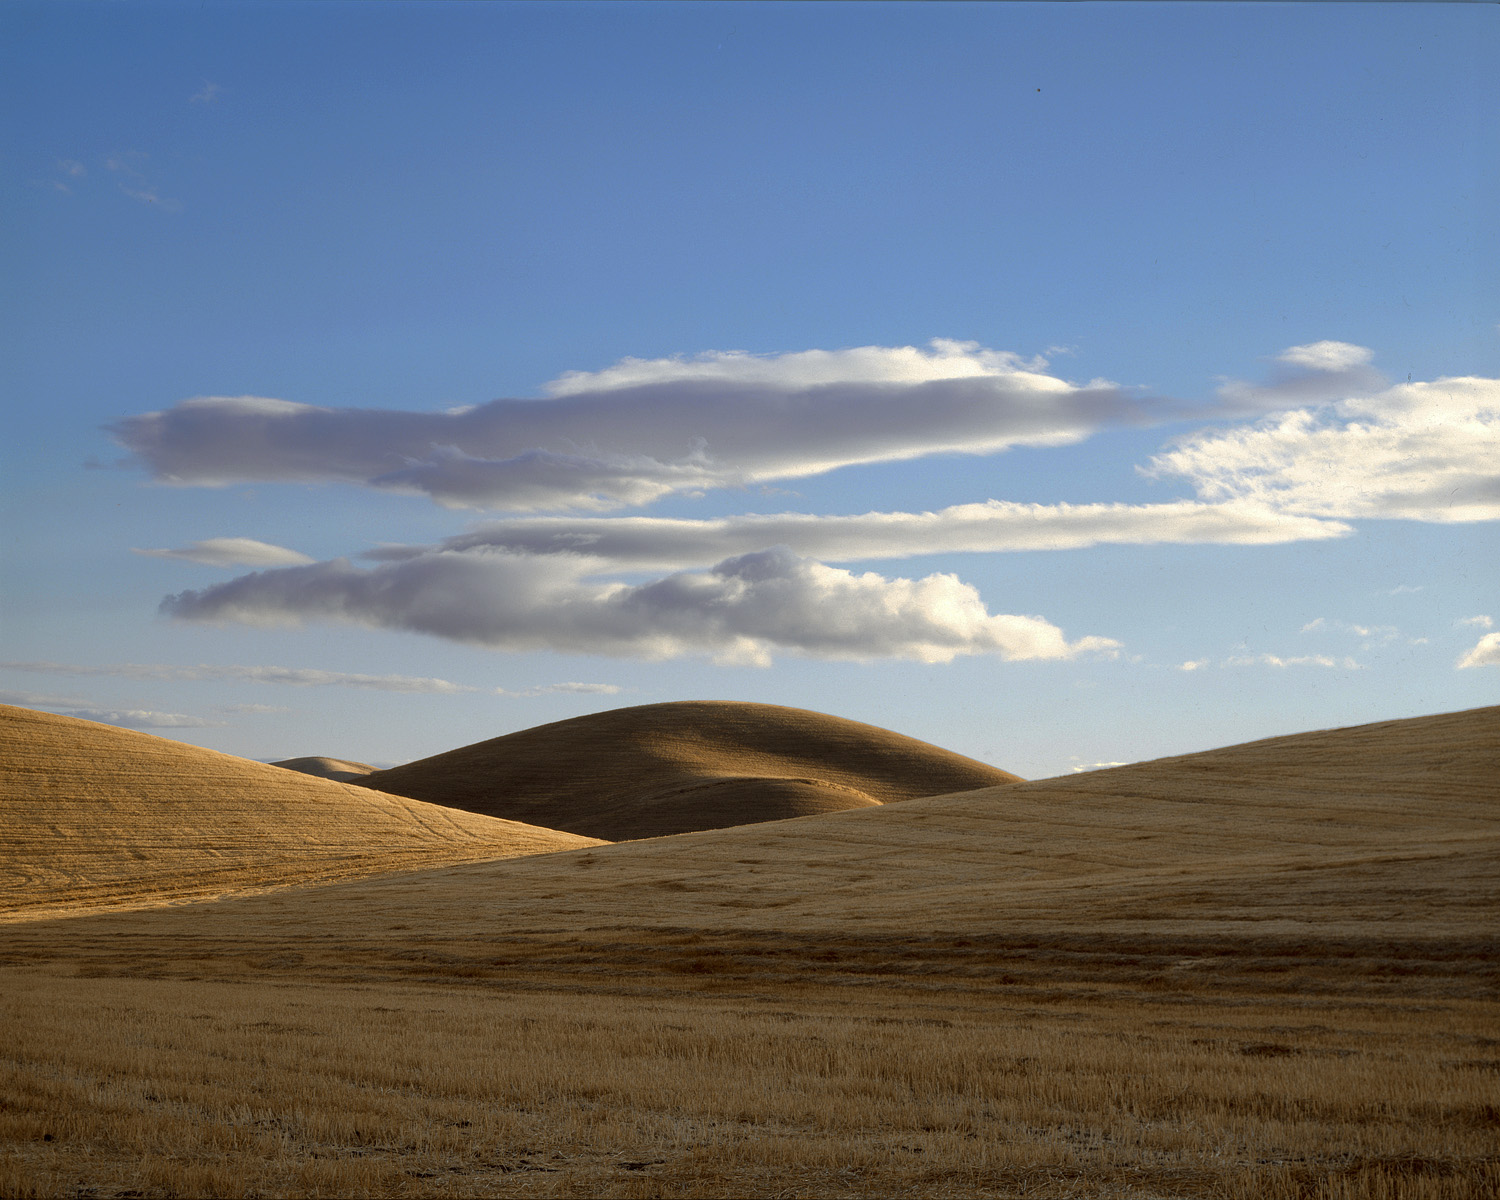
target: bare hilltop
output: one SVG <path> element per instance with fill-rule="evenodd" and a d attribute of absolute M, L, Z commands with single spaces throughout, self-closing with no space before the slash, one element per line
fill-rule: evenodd
<path fill-rule="evenodd" d="M 491 739 L 360 778 L 359 784 L 428 802 L 613 841 L 653 837 L 886 805 L 929 795 L 1018 782 L 1017 775 L 886 729 L 815 712 L 773 705 L 732 702 L 677 702 L 630 707 L 557 722 Z"/>

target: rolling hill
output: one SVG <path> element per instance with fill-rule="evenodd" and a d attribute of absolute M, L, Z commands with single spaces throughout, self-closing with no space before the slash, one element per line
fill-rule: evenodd
<path fill-rule="evenodd" d="M 393 925 L 458 944 L 518 928 L 570 936 L 579 929 L 684 929 L 904 938 L 1066 930 L 1110 935 L 1338 937 L 1491 936 L 1500 923 L 1500 707 L 1277 738 L 1107 770 L 766 823 L 365 881 L 300 893 L 298 919 L 310 927 L 366 928 L 377 943 Z M 253 898 L 182 917 L 253 934 L 269 913 Z"/>
<path fill-rule="evenodd" d="M 372 874 L 593 845 L 591 839 L 447 809 L 298 773 L 111 726 L 9 706 L 0 706 L 0 922 L 98 909 L 158 905 Z"/>
<path fill-rule="evenodd" d="M 939 793 L 1012 783 L 1019 778 L 996 768 L 888 730 L 819 713 L 771 705 L 728 702 L 675 702 L 619 709 L 558 722 L 495 738 L 361 778 L 361 785 L 438 804 L 614 841 L 645 838 L 878 806 Z"/>
<path fill-rule="evenodd" d="M 276 761 L 269 764 L 278 767 L 321 778 L 344 782 L 352 781 L 375 772 L 378 768 L 364 763 L 318 756 L 309 756 Z"/>

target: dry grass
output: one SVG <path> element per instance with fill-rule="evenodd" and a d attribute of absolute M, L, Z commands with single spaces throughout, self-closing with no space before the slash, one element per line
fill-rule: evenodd
<path fill-rule="evenodd" d="M 271 765 L 318 777 L 343 782 L 353 781 L 375 772 L 377 768 L 364 763 L 318 756 L 309 756 L 276 761 Z"/>
<path fill-rule="evenodd" d="M 862 810 L 180 907 L 8 925 L 0 956 L 0 1195 L 1075 1196 L 1478 1200 L 1500 1189 L 1500 708 L 1254 744 L 1114 771 Z"/>
<path fill-rule="evenodd" d="M 250 891 L 588 845 L 592 840 L 451 810 L 297 773 L 114 727 L 0 705 L 0 922 L 80 910 L 170 904 Z"/>
<path fill-rule="evenodd" d="M 614 841 L 651 837 L 869 807 L 916 797 L 1016 782 L 1016 775 L 885 729 L 813 712 L 759 703 L 681 702 L 632 707 L 584 716 L 515 733 L 370 775 L 360 782 L 394 794 Z"/>
<path fill-rule="evenodd" d="M 778 939 L 695 942 L 686 934 L 673 941 L 558 945 L 512 969 L 414 960 L 403 984 L 386 965 L 342 985 L 320 982 L 329 969 L 178 961 L 173 974 L 223 971 L 226 980 L 146 979 L 122 952 L 115 979 L 67 977 L 59 968 L 0 971 L 3 1023 L 20 1033 L 0 1053 L 0 1192 L 8 1196 L 134 1195 L 989 1196 L 1491 1197 L 1500 1185 L 1500 1049 L 1493 1002 L 1475 998 L 1474 962 L 1457 955 L 1411 989 L 1388 979 L 1353 947 L 1290 991 L 1225 957 L 1232 987 L 1199 970 L 1164 984 L 1134 979 L 1112 960 L 1159 956 L 1163 946 L 1047 944 L 1006 950 L 1012 970 L 986 968 L 955 946 L 927 945 L 918 971 L 880 970 L 900 950 L 885 946 L 827 945 Z"/>

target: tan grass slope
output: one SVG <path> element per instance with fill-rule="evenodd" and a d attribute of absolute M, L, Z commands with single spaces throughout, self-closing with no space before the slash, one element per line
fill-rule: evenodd
<path fill-rule="evenodd" d="M 772 705 L 730 702 L 674 702 L 612 710 L 517 732 L 364 777 L 360 784 L 429 802 L 610 840 L 636 839 L 876 806 L 940 793 L 1016 782 L 1018 777 L 978 761 L 884 729 L 815 712 Z"/>
<path fill-rule="evenodd" d="M 696 929 L 878 931 L 907 936 L 1045 929 L 1284 936 L 1492 936 L 1500 926 L 1500 707 L 1277 738 L 1101 771 L 768 824 L 705 831 L 566 854 L 332 889 L 325 902 L 371 914 L 404 912 L 416 927 L 464 937 L 524 923 L 536 928 L 671 927 Z"/>
<path fill-rule="evenodd" d="M 110 907 L 138 907 L 476 860 L 546 852 L 593 844 L 591 839 L 446 809 L 93 722 L 0 705 L 0 922 Z"/>
<path fill-rule="evenodd" d="M 344 782 L 352 781 L 375 772 L 378 768 L 364 763 L 319 756 L 309 756 L 271 762 L 270 765 L 321 778 Z"/>

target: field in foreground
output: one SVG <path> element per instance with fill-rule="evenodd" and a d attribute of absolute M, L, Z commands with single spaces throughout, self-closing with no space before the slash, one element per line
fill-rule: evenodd
<path fill-rule="evenodd" d="M 0 1195 L 1180 1196 L 1491 1197 L 1500 1189 L 1500 709 L 1287 738 L 1088 775 L 845 812 L 170 909 L 10 924 L 0 962 L 0 1070 Z"/>

